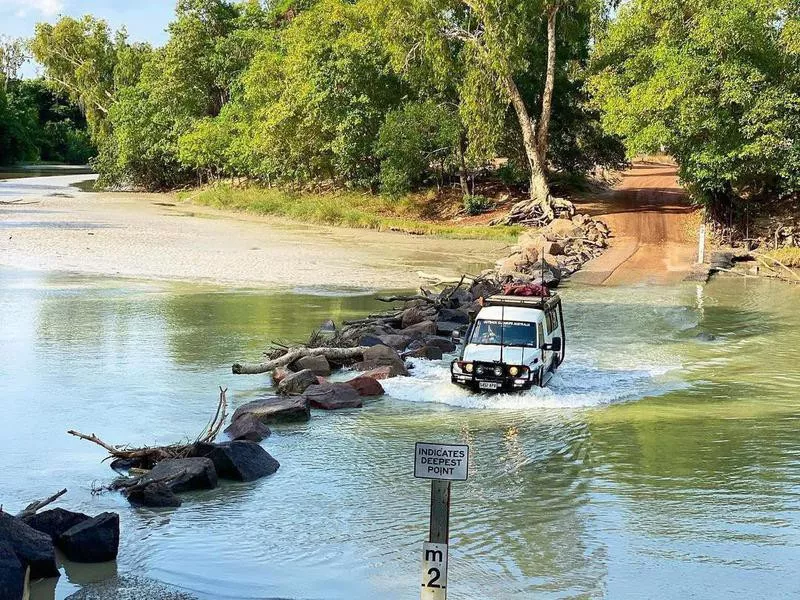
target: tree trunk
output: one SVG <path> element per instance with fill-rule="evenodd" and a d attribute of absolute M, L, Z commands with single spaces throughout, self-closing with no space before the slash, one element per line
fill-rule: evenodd
<path fill-rule="evenodd" d="M 548 10 L 547 31 L 548 45 L 547 50 L 546 77 L 544 87 L 537 142 L 537 147 L 541 163 L 546 172 L 546 163 L 549 140 L 549 127 L 551 119 L 556 60 L 556 18 L 558 10 L 558 5 L 554 5 Z"/>
<path fill-rule="evenodd" d="M 291 350 L 279 358 L 262 363 L 237 363 L 231 366 L 233 374 L 253 374 L 268 373 L 278 367 L 286 366 L 305 356 L 324 356 L 329 360 L 337 361 L 358 359 L 362 357 L 365 347 L 343 348 L 297 348 Z"/>
<path fill-rule="evenodd" d="M 466 147 L 466 140 L 463 134 L 460 137 L 458 150 L 459 166 L 459 177 L 462 194 L 464 197 L 471 195 L 468 178 L 468 175 L 465 157 Z"/>

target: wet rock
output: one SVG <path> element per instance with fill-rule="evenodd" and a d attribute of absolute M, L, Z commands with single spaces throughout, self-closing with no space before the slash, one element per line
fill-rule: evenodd
<path fill-rule="evenodd" d="M 459 323 L 444 321 L 440 321 L 436 323 L 437 329 L 436 333 L 440 336 L 450 337 L 454 331 L 461 331 L 466 329 L 466 325 Z"/>
<path fill-rule="evenodd" d="M 284 395 L 299 395 L 303 393 L 307 387 L 317 383 L 316 375 L 309 369 L 305 369 L 301 371 L 293 373 L 282 380 L 278 387 L 278 392 Z"/>
<path fill-rule="evenodd" d="M 441 349 L 443 353 L 448 353 L 453 352 L 457 349 L 457 345 L 453 342 L 451 338 L 447 337 L 434 336 L 425 339 L 425 345 L 429 346 L 433 346 Z"/>
<path fill-rule="evenodd" d="M 359 346 L 365 347 L 369 347 L 379 345 L 383 345 L 382 340 L 378 336 L 370 334 L 360 336 L 358 343 Z"/>
<path fill-rule="evenodd" d="M 178 475 L 182 470 L 184 474 L 164 483 L 175 493 L 216 488 L 218 483 L 217 475 L 213 463 L 209 459 L 197 457 L 170 459 L 159 462 L 146 477 L 151 482 Z"/>
<path fill-rule="evenodd" d="M 246 414 L 251 414 L 264 424 L 306 421 L 310 420 L 310 412 L 307 400 L 300 396 L 293 397 L 270 397 L 249 402 L 237 408 L 232 417 L 233 423 Z"/>
<path fill-rule="evenodd" d="M 382 380 L 402 375 L 407 374 L 407 369 L 405 373 L 398 371 L 395 366 L 380 365 L 370 369 L 365 369 L 363 376 L 372 378 L 378 380 Z M 403 368 L 405 371 L 405 366 Z"/>
<path fill-rule="evenodd" d="M 418 348 L 407 353 L 406 356 L 416 358 L 422 358 L 430 360 L 441 360 L 443 356 L 443 353 L 441 349 L 435 346 L 424 345 L 424 346 Z"/>
<path fill-rule="evenodd" d="M 707 342 L 711 342 L 716 341 L 717 337 L 714 334 L 706 332 L 699 332 L 695 337 L 698 341 Z"/>
<path fill-rule="evenodd" d="M 203 443 L 196 443 L 192 450 L 192 455 L 210 459 L 213 463 L 218 475 L 223 478 L 239 481 L 252 481 L 275 473 L 281 465 L 262 447 L 256 443 L 248 441 L 234 441 L 217 444 Z"/>
<path fill-rule="evenodd" d="M 309 370 L 315 375 L 325 377 L 329 376 L 331 373 L 331 367 L 327 360 L 324 356 L 307 356 L 297 360 L 293 365 L 293 368 L 298 371 Z"/>
<path fill-rule="evenodd" d="M 271 434 L 271 431 L 267 425 L 263 423 L 252 413 L 246 413 L 239 418 L 233 421 L 223 432 L 232 440 L 246 440 L 256 442 L 260 442 Z"/>
<path fill-rule="evenodd" d="M 428 316 L 423 308 L 414 306 L 416 307 L 407 308 L 403 311 L 401 317 L 401 328 L 405 329 L 406 328 L 421 322 L 427 320 Z"/>
<path fill-rule="evenodd" d="M 326 410 L 334 410 L 348 408 L 361 408 L 363 403 L 359 394 L 354 388 L 344 383 L 325 383 L 327 384 L 311 386 L 307 389 L 304 395 L 308 400 L 311 407 Z"/>
<path fill-rule="evenodd" d="M 120 474 L 127 474 L 128 471 L 133 468 L 145 468 L 146 466 L 140 459 L 129 459 L 117 458 L 110 463 L 110 467 L 116 472 Z"/>
<path fill-rule="evenodd" d="M 404 361 L 394 349 L 382 345 L 368 348 L 364 353 L 363 361 L 354 365 L 354 369 L 361 371 L 369 371 L 384 366 L 392 368 L 389 376 L 404 375 L 408 375 Z"/>
<path fill-rule="evenodd" d="M 379 382 L 377 378 L 367 375 L 361 375 L 346 382 L 346 385 L 351 387 L 361 396 L 380 396 L 384 394 L 385 390 Z M 384 367 L 388 371 L 390 367 Z M 387 372 L 387 374 L 385 378 L 389 376 Z"/>
<path fill-rule="evenodd" d="M 58 577 L 59 573 L 55 560 L 55 550 L 53 541 L 50 536 L 34 529 L 22 521 L 4 512 L 0 512 L 0 543 L 4 542 L 10 545 L 20 562 L 25 566 L 29 566 L 31 579 Z"/>
<path fill-rule="evenodd" d="M 278 367 L 273 370 L 271 375 L 272 379 L 273 385 L 277 386 L 287 377 L 293 373 L 293 371 L 285 367 Z"/>
<path fill-rule="evenodd" d="M 82 513 L 73 512 L 60 508 L 56 508 L 37 513 L 23 519 L 26 524 L 40 532 L 47 534 L 54 541 L 58 539 L 64 532 L 81 522 L 90 519 L 90 516 Z"/>
<path fill-rule="evenodd" d="M 151 483 L 130 493 L 126 496 L 130 503 L 137 506 L 142 506 L 155 508 L 164 507 L 180 507 L 183 501 L 167 486 L 162 483 Z"/>
<path fill-rule="evenodd" d="M 412 338 L 404 333 L 408 330 L 403 330 L 404 334 L 386 334 L 379 336 L 380 342 L 384 345 L 399 351 L 403 351 Z"/>
<path fill-rule="evenodd" d="M 67 600 L 198 600 L 196 596 L 171 587 L 157 581 L 137 576 L 125 575 L 117 575 L 101 581 L 83 583 L 81 590 L 67 597 Z"/>
<path fill-rule="evenodd" d="M 59 537 L 58 546 L 69 560 L 82 563 L 95 563 L 111 561 L 116 559 L 119 547 L 119 517 L 118 513 L 105 512 L 91 519 L 82 522 L 72 527 Z"/>
<path fill-rule="evenodd" d="M 403 329 L 403 334 L 409 337 L 409 342 L 411 339 L 431 335 L 435 335 L 437 330 L 436 323 L 430 320 L 427 320 L 408 327 L 408 328 Z"/>
<path fill-rule="evenodd" d="M 438 320 L 463 324 L 468 325 L 471 319 L 469 314 L 466 310 L 460 309 L 443 309 L 439 311 Z"/>
<path fill-rule="evenodd" d="M 23 596 L 25 591 L 27 566 L 22 563 L 16 555 L 11 545 L 8 541 L 0 539 L 0 598 L 7 600 L 23 600 Z"/>

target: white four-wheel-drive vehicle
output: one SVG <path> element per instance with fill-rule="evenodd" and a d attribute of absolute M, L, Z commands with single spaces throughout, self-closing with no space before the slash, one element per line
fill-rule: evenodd
<path fill-rule="evenodd" d="M 451 363 L 451 382 L 476 390 L 509 391 L 528 389 L 534 385 L 545 386 L 564 359 L 565 345 L 565 334 L 561 301 L 558 295 L 535 297 L 496 295 L 488 298 L 465 335 L 460 357 Z"/>

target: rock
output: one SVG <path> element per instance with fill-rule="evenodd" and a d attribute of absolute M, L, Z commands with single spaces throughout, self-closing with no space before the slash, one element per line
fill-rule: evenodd
<path fill-rule="evenodd" d="M 345 383 L 328 383 L 324 385 L 318 385 L 309 387 L 304 395 L 308 400 L 311 407 L 326 410 L 333 410 L 347 408 L 361 408 L 363 403 L 359 394 L 353 387 Z"/>
<path fill-rule="evenodd" d="M 437 333 L 441 336 L 451 336 L 454 331 L 460 331 L 467 328 L 464 324 L 444 321 L 440 321 L 436 323 L 437 327 Z"/>
<path fill-rule="evenodd" d="M 541 251 L 544 255 L 546 261 L 548 256 L 558 256 L 564 254 L 564 247 L 560 242 L 556 241 L 549 241 L 542 247 Z"/>
<path fill-rule="evenodd" d="M 26 584 L 27 566 L 22 563 L 16 555 L 11 544 L 8 541 L 0 539 L 0 598 L 7 600 L 23 600 Z"/>
<path fill-rule="evenodd" d="M 120 474 L 127 474 L 128 471 L 133 468 L 144 468 L 145 466 L 142 460 L 136 459 L 131 459 L 117 458 L 110 463 L 110 467 L 116 472 Z"/>
<path fill-rule="evenodd" d="M 559 269 L 555 268 L 550 268 L 542 273 L 541 281 L 546 287 L 551 288 L 557 288 L 561 281 L 561 274 Z"/>
<path fill-rule="evenodd" d="M 424 345 L 410 352 L 406 356 L 417 358 L 422 358 L 430 360 L 441 360 L 443 356 L 443 353 L 441 349 L 435 346 Z"/>
<path fill-rule="evenodd" d="M 379 336 L 380 342 L 384 345 L 399 351 L 403 351 L 412 338 L 405 334 L 405 329 L 403 334 L 386 334 Z"/>
<path fill-rule="evenodd" d="M 467 311 L 460 309 L 441 309 L 438 316 L 438 320 L 466 324 L 467 326 L 470 322 L 470 316 Z"/>
<path fill-rule="evenodd" d="M 403 334 L 412 338 L 417 338 L 429 335 L 435 335 L 437 329 L 436 322 L 429 320 L 427 320 L 408 327 L 403 330 Z"/>
<path fill-rule="evenodd" d="M 284 379 L 278 386 L 278 392 L 285 395 L 298 395 L 303 393 L 307 387 L 317 383 L 316 375 L 309 369 L 305 369 L 291 374 Z"/>
<path fill-rule="evenodd" d="M 268 426 L 263 423 L 252 413 L 247 413 L 242 415 L 231 423 L 224 431 L 231 440 L 246 440 L 255 442 L 259 442 L 270 436 L 271 432 Z"/>
<path fill-rule="evenodd" d="M 0 543 L 5 542 L 12 547 L 15 554 L 23 566 L 30 567 L 30 579 L 36 579 L 52 577 L 58 577 L 60 574 L 56 565 L 54 544 L 50 536 L 34 529 L 22 521 L 4 512 L 0 512 Z"/>
<path fill-rule="evenodd" d="M 73 512 L 60 508 L 56 508 L 37 513 L 28 517 L 22 518 L 25 523 L 36 530 L 46 534 L 54 541 L 58 539 L 64 532 L 81 522 L 90 519 L 90 516 L 82 513 Z"/>
<path fill-rule="evenodd" d="M 498 269 L 498 274 L 502 277 L 509 276 L 518 271 L 528 263 L 527 259 L 521 254 L 514 254 L 508 257 L 501 262 Z"/>
<path fill-rule="evenodd" d="M 532 247 L 525 247 L 522 252 L 522 256 L 524 259 L 526 264 L 536 263 L 539 259 L 540 251 L 539 249 Z"/>
<path fill-rule="evenodd" d="M 540 233 L 525 232 L 519 237 L 518 244 L 523 252 L 530 251 L 538 253 L 541 249 L 548 241 L 546 237 Z"/>
<path fill-rule="evenodd" d="M 577 225 L 582 225 L 586 223 L 589 219 L 588 215 L 581 214 L 577 214 L 572 217 L 571 221 Z"/>
<path fill-rule="evenodd" d="M 119 517 L 118 513 L 105 512 L 91 519 L 82 522 L 72 527 L 59 537 L 58 545 L 68 559 L 80 563 L 95 563 L 111 561 L 116 559 L 118 553 L 120 532 L 119 525 Z"/>
<path fill-rule="evenodd" d="M 364 347 L 369 347 L 379 345 L 383 345 L 383 341 L 375 335 L 367 334 L 359 338 L 358 345 Z"/>
<path fill-rule="evenodd" d="M 346 382 L 346 384 L 353 388 L 361 396 L 379 396 L 384 394 L 385 390 L 379 382 L 377 378 L 367 375 L 361 375 Z M 389 369 L 389 367 L 384 367 L 385 369 Z"/>
<path fill-rule="evenodd" d="M 610 229 L 606 224 L 601 221 L 595 221 L 594 223 L 596 228 L 604 237 L 608 237 L 610 234 Z"/>
<path fill-rule="evenodd" d="M 239 481 L 253 481 L 276 472 L 280 465 L 260 444 L 243 440 L 216 444 L 206 443 L 196 443 L 192 450 L 192 455 L 210 459 L 213 463 L 218 475 L 223 478 Z"/>
<path fill-rule="evenodd" d="M 451 338 L 447 337 L 434 336 L 425 339 L 424 342 L 425 345 L 439 348 L 444 353 L 448 353 L 453 352 L 457 349 L 457 345 L 453 342 Z"/>
<path fill-rule="evenodd" d="M 159 462 L 146 477 L 147 480 L 154 481 L 175 475 L 182 471 L 186 471 L 183 475 L 170 481 L 164 482 L 166 486 L 176 493 L 190 491 L 216 488 L 218 483 L 217 473 L 211 460 L 199 457 L 188 457 L 190 458 L 169 459 Z"/>
<path fill-rule="evenodd" d="M 573 223 L 571 219 L 557 218 L 540 231 L 549 241 L 556 241 L 568 237 L 580 237 L 578 235 L 581 231 L 581 226 L 577 224 Z"/>
<path fill-rule="evenodd" d="M 310 413 L 308 402 L 300 396 L 295 397 L 273 397 L 252 401 L 237 408 L 232 417 L 232 422 L 236 421 L 245 414 L 251 414 L 264 424 L 306 421 L 310 420 Z"/>
<path fill-rule="evenodd" d="M 384 365 L 375 367 L 364 372 L 363 377 L 368 377 L 377 380 L 381 380 L 405 374 L 399 371 L 393 366 Z"/>
<path fill-rule="evenodd" d="M 306 356 L 294 362 L 293 366 L 297 371 L 309 370 L 317 376 L 328 377 L 331 373 L 331 367 L 327 360 L 324 356 Z"/>
<path fill-rule="evenodd" d="M 151 483 L 127 494 L 128 501 L 133 505 L 157 508 L 162 507 L 180 507 L 183 501 L 166 485 L 162 483 Z"/>
<path fill-rule="evenodd" d="M 448 308 L 457 308 L 471 304 L 475 299 L 471 293 L 464 289 L 459 289 L 451 292 L 448 304 Z"/>
<path fill-rule="evenodd" d="M 427 320 L 426 311 L 421 307 L 412 307 L 404 310 L 401 316 L 401 328 L 405 329 L 410 326 L 421 322 Z"/>
<path fill-rule="evenodd" d="M 287 377 L 293 373 L 293 371 L 285 367 L 276 367 L 272 372 L 272 379 L 273 385 L 277 386 Z"/>
<path fill-rule="evenodd" d="M 384 362 L 384 364 L 390 364 L 398 361 L 402 362 L 397 352 L 388 346 L 383 345 L 381 346 L 377 346 L 371 347 L 364 351 L 363 358 L 365 362 L 373 361 L 380 362 Z"/>

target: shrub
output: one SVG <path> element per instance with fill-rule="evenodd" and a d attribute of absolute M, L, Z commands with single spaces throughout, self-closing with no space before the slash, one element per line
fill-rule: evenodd
<path fill-rule="evenodd" d="M 492 204 L 490 200 L 484 196 L 480 195 L 468 195 L 464 197 L 464 209 L 468 215 L 477 215 L 482 213 L 489 209 Z"/>

